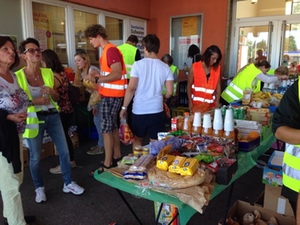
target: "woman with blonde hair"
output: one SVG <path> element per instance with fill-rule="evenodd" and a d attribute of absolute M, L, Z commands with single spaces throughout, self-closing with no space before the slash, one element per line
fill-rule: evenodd
<path fill-rule="evenodd" d="M 97 82 L 97 77 L 93 77 L 92 73 L 100 74 L 100 70 L 95 66 L 91 65 L 89 57 L 86 52 L 82 51 L 79 51 L 81 52 L 76 53 L 74 57 L 77 68 L 76 69 L 75 77 L 74 82 L 74 86 L 81 87 L 83 79 L 95 79 L 96 84 Z M 102 133 L 100 124 L 101 124 L 100 116 L 98 112 L 99 112 L 99 110 L 100 102 L 93 108 L 92 112 L 94 117 L 94 123 L 96 127 L 98 135 L 98 142 L 96 146 L 91 147 L 90 151 L 86 153 L 90 155 L 96 155 L 105 153 L 104 152 L 104 145 Z"/>

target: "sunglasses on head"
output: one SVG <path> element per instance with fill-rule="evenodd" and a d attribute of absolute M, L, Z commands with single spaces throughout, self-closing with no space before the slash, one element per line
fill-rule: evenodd
<path fill-rule="evenodd" d="M 39 53 L 43 51 L 43 49 L 37 48 L 36 49 L 32 48 L 30 48 L 26 49 L 23 53 L 24 54 L 28 52 L 32 54 L 36 53 L 35 52 Z"/>

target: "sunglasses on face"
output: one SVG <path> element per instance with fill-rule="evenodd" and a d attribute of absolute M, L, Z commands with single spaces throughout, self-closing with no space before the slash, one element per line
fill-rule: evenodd
<path fill-rule="evenodd" d="M 28 49 L 27 49 L 22 53 L 25 54 L 28 52 L 32 54 L 36 53 L 34 52 L 40 53 L 44 50 L 39 48 L 33 49 L 35 48 L 30 48 Z"/>

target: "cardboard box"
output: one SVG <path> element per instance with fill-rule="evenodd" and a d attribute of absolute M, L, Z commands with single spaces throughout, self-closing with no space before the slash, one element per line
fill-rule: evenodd
<path fill-rule="evenodd" d="M 251 141 L 245 142 L 239 142 L 238 145 L 239 145 L 238 147 L 240 151 L 247 151 L 247 152 L 252 150 L 258 146 L 259 146 L 260 142 L 260 137 L 257 138 Z"/>
<path fill-rule="evenodd" d="M 42 146 L 41 159 L 43 159 L 48 158 L 48 157 L 53 155 L 54 153 L 54 146 L 53 142 L 47 142 L 49 143 L 44 143 Z"/>
<path fill-rule="evenodd" d="M 178 212 L 178 211 L 177 207 L 171 204 L 169 204 L 163 203 L 162 209 L 160 214 L 159 221 L 158 219 L 159 224 L 163 225 L 180 225 L 179 219 L 179 215 L 175 218 L 171 224 L 170 224 L 171 220 L 175 217 Z M 154 202 L 154 205 L 155 217 L 157 217 L 158 213 L 161 203 L 159 202 Z"/>
<path fill-rule="evenodd" d="M 23 147 L 23 165 L 24 169 L 25 167 L 29 166 L 29 150 L 30 149 Z"/>
<path fill-rule="evenodd" d="M 229 165 L 227 164 L 224 165 L 219 167 L 216 176 L 216 181 L 218 184 L 222 184 L 227 185 L 230 181 L 234 175 L 237 170 L 238 166 L 237 160 L 235 160 L 233 164 Z"/>
<path fill-rule="evenodd" d="M 278 187 L 267 185 L 265 185 L 264 197 L 263 206 L 265 208 L 276 212 L 280 214 L 282 214 L 293 217 L 294 215 L 292 208 L 289 202 L 289 200 L 282 196 L 281 197 L 281 193 L 282 187 Z"/>
<path fill-rule="evenodd" d="M 237 218 L 237 221 L 241 223 L 243 217 L 246 213 L 250 212 L 254 213 L 254 210 L 259 210 L 262 216 L 262 220 L 268 221 L 272 216 L 276 217 L 277 220 L 279 225 L 294 225 L 295 223 L 295 218 L 291 216 L 289 216 L 283 215 L 273 211 L 269 210 L 258 205 L 254 205 L 254 206 L 249 203 L 243 201 L 237 200 L 234 204 L 229 210 L 227 216 L 233 218 Z M 222 218 L 219 223 L 220 224 L 222 224 Z"/>

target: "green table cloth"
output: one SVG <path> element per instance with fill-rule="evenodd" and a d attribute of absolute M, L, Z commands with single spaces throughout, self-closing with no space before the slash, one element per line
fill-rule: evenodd
<path fill-rule="evenodd" d="M 109 172 L 104 172 L 100 174 L 95 173 L 94 178 L 97 180 L 114 188 L 134 195 L 140 197 L 153 201 L 162 202 L 175 205 L 178 208 L 180 224 L 185 225 L 190 219 L 197 211 L 190 206 L 182 202 L 177 198 L 165 193 L 154 191 L 156 190 L 148 189 L 146 193 L 135 183 L 127 181 L 114 175 Z M 212 199 L 220 193 L 236 180 L 248 171 L 255 165 L 257 160 L 259 156 L 266 152 L 272 145 L 276 140 L 273 135 L 261 142 L 258 147 L 249 152 L 238 152 L 238 168 L 235 174 L 232 179 L 228 185 L 215 185 L 211 198 Z"/>

